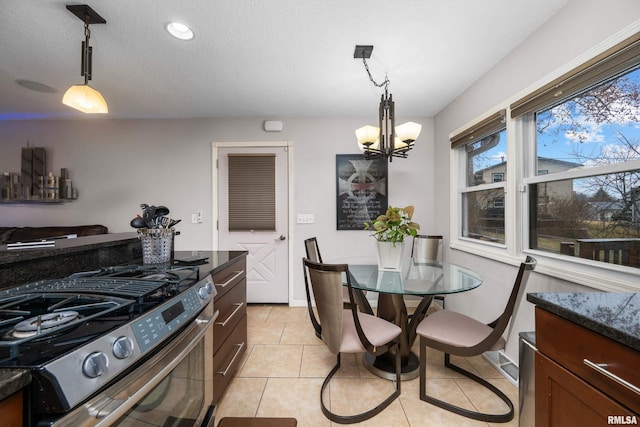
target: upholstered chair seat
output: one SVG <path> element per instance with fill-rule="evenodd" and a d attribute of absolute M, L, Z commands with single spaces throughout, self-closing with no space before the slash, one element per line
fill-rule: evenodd
<path fill-rule="evenodd" d="M 484 340 L 493 332 L 493 328 L 463 314 L 447 310 L 441 310 L 435 312 L 429 316 L 430 321 L 419 324 L 416 333 L 431 340 L 440 342 L 447 345 L 458 347 L 472 347 L 479 344 Z M 506 341 L 501 335 L 487 351 L 495 351 L 504 349 Z"/>

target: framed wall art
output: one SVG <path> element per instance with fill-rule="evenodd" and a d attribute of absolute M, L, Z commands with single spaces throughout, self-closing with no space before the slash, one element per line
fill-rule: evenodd
<path fill-rule="evenodd" d="M 365 222 L 372 220 L 386 211 L 388 203 L 387 188 L 387 162 L 383 159 L 366 160 L 363 154 L 337 154 L 336 159 L 337 230 L 363 230 Z"/>

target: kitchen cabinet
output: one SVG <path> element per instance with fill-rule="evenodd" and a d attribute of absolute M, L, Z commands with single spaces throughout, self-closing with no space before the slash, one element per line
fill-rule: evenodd
<path fill-rule="evenodd" d="M 247 348 L 247 322 L 246 299 L 246 255 L 237 257 L 212 274 L 217 293 L 214 300 L 214 308 L 220 312 L 213 326 L 213 382 L 214 388 L 212 404 L 217 404 L 223 395 L 225 390 L 241 363 Z"/>
<path fill-rule="evenodd" d="M 637 424 L 640 420 L 640 397 L 636 386 L 640 384 L 640 351 L 621 343 L 580 324 L 580 317 L 576 317 L 577 322 L 567 319 L 572 317 L 570 312 L 559 311 L 564 317 L 538 306 L 535 310 L 536 334 L 536 345 L 538 349 L 535 360 L 535 389 L 536 409 L 535 414 L 537 427 L 556 427 L 622 424 Z M 596 313 L 604 310 L 595 309 Z"/>
<path fill-rule="evenodd" d="M 0 401 L 0 426 L 23 426 L 23 391 L 21 390 Z"/>

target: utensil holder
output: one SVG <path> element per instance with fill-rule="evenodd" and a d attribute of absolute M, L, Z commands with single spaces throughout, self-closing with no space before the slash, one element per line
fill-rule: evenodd
<path fill-rule="evenodd" d="M 173 248 L 173 240 L 175 232 L 174 228 L 145 228 L 138 230 L 138 236 L 141 241 L 143 258 L 143 264 L 157 264 L 170 262 Z"/>

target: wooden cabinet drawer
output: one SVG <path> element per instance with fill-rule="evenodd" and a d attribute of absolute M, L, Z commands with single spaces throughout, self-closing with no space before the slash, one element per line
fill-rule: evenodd
<path fill-rule="evenodd" d="M 638 414 L 640 414 L 640 394 L 632 388 L 640 386 L 640 353 L 588 329 L 559 317 L 536 306 L 536 345 L 540 352 L 552 359 L 577 376 Z M 600 366 L 607 371 L 598 370 L 598 366 L 590 365 L 589 362 Z M 607 372 L 621 380 L 608 376 Z"/>
<path fill-rule="evenodd" d="M 244 261 L 244 256 L 241 260 L 237 261 L 220 271 L 213 274 L 213 280 L 217 291 L 216 295 L 217 299 L 221 297 L 235 286 L 239 282 L 246 277 L 246 264 Z"/>
<path fill-rule="evenodd" d="M 216 404 L 222 396 L 228 384 L 241 364 L 242 360 L 247 348 L 247 317 L 245 314 L 238 324 L 232 331 L 228 338 L 214 355 L 213 359 L 213 403 Z"/>
<path fill-rule="evenodd" d="M 614 400 L 605 395 L 539 352 L 535 353 L 535 363 L 536 386 L 535 395 L 535 421 L 536 427 L 560 427 L 605 426 L 611 423 L 609 417 L 632 417 L 632 413 Z"/>
<path fill-rule="evenodd" d="M 219 315 L 213 326 L 213 351 L 216 353 L 225 340 L 240 321 L 246 315 L 246 280 L 244 279 L 226 293 L 222 298 L 218 299 L 216 295 L 214 302 L 215 309 L 219 310 Z"/>

